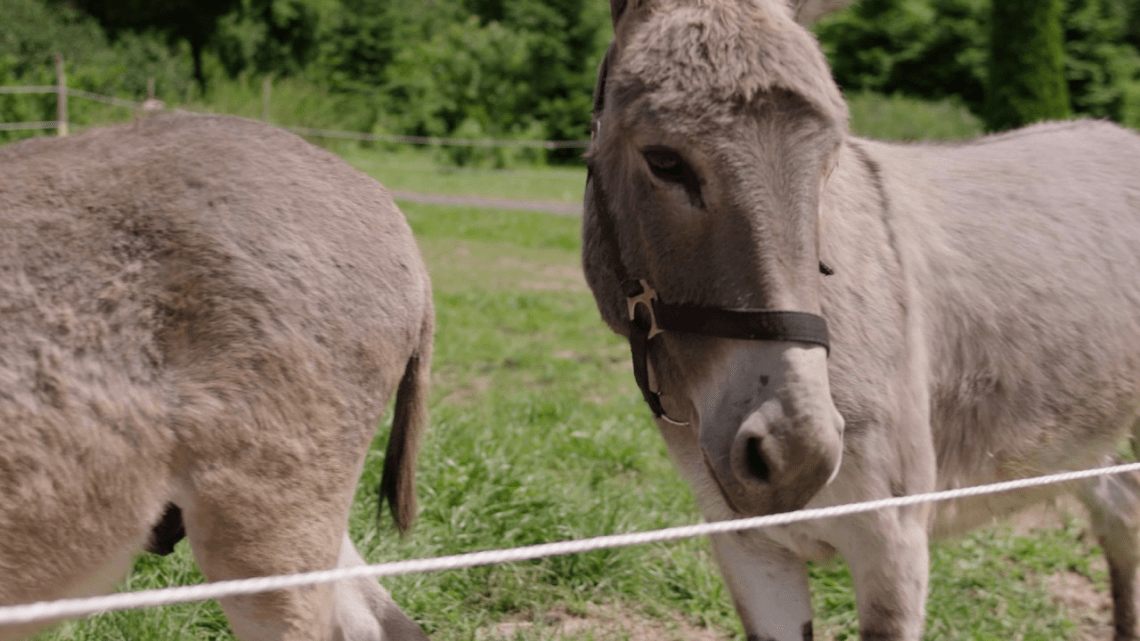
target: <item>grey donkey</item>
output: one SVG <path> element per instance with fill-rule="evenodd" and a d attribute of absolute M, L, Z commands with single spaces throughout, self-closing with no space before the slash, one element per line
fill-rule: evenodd
<path fill-rule="evenodd" d="M 615 37 L 599 73 L 585 195 L 583 265 L 604 321 L 631 342 L 636 377 L 679 471 L 689 481 L 706 519 L 719 520 L 926 492 L 1105 464 L 1135 421 L 1140 400 L 1140 135 L 1104 122 L 1049 123 L 956 146 L 888 144 L 850 136 L 847 107 L 814 37 L 802 24 L 820 10 L 781 0 L 611 0 Z M 917 641 L 923 631 L 930 537 L 959 532 L 1061 491 L 1075 490 L 1086 505 L 1111 571 L 1116 640 L 1137 639 L 1137 569 L 1140 558 L 1140 488 L 1135 477 L 1113 477 L 1080 485 L 905 508 L 713 537 L 715 555 L 750 640 L 804 641 L 814 635 L 805 561 L 841 555 L 852 570 L 862 639 Z"/>
<path fill-rule="evenodd" d="M 348 508 L 378 421 L 395 390 L 396 401 L 382 488 L 402 529 L 409 527 L 415 514 L 414 464 L 425 422 L 434 319 L 429 279 L 407 223 L 384 188 L 337 158 L 282 130 L 229 117 L 169 116 L 59 139 L 35 139 L 0 148 L 0 523 L 0 605 L 104 593 L 128 571 L 133 554 L 144 548 L 167 551 L 183 532 L 207 579 L 222 580 L 352 566 L 364 563 L 347 535 Z M 375 580 L 356 580 L 221 600 L 233 630 L 243 640 L 422 640 L 426 637 Z M 23 638 L 36 627 L 0 628 L 0 639 Z"/>

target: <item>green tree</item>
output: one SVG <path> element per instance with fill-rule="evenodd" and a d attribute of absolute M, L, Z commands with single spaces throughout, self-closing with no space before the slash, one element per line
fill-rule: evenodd
<path fill-rule="evenodd" d="M 1062 5 L 1060 0 L 1001 0 L 992 2 L 989 76 L 984 117 L 988 131 L 999 131 L 1047 119 L 1064 118 L 1070 114 L 1068 88 L 1065 78 L 1064 38 L 1061 21 Z"/>
<path fill-rule="evenodd" d="M 900 94 L 930 100 L 940 100 L 952 97 L 960 99 L 975 113 L 980 113 L 984 102 L 989 9 L 989 0 L 868 0 L 824 19 L 816 27 L 816 32 L 831 63 L 836 80 L 846 91 L 870 91 L 886 94 Z"/>
<path fill-rule="evenodd" d="M 1063 22 L 1065 34 L 1065 73 L 1074 112 L 1097 117 L 1106 117 L 1122 123 L 1135 126 L 1140 125 L 1140 54 L 1128 40 L 1129 8 L 1124 0 L 1067 0 Z"/>
<path fill-rule="evenodd" d="M 325 33 L 326 25 L 341 8 L 341 3 L 316 0 L 239 0 L 237 9 L 222 17 L 216 34 L 210 44 L 228 76 L 235 78 L 246 71 L 283 77 L 300 75 L 317 59 L 323 39 L 330 39 L 331 34 Z"/>
<path fill-rule="evenodd" d="M 144 33 L 154 31 L 165 35 L 171 43 L 183 41 L 189 45 L 193 66 L 193 76 L 204 90 L 207 81 L 203 68 L 203 54 L 216 32 L 222 16 L 239 8 L 241 0 L 66 0 L 66 4 L 73 6 L 95 18 L 113 40 L 125 32 Z M 57 4 L 62 4 L 64 0 L 50 0 Z"/>
<path fill-rule="evenodd" d="M 445 5 L 459 18 L 442 23 L 406 23 L 390 20 L 371 27 L 376 39 L 358 38 L 359 45 L 340 51 L 338 68 L 346 77 L 350 69 L 364 67 L 359 61 L 389 61 L 384 72 L 382 102 L 393 117 L 395 129 L 408 133 L 439 136 L 582 139 L 588 130 L 590 101 L 596 70 L 610 37 L 605 4 L 580 0 L 465 0 Z M 451 154 L 454 160 L 466 162 L 481 158 L 502 162 L 503 153 L 457 151 Z M 581 151 L 570 150 L 550 154 L 556 160 L 576 158 Z M 379 46 L 382 41 L 397 46 Z"/>

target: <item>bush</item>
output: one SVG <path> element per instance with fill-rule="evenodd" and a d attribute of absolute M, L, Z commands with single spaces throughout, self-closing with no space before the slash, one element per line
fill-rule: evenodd
<path fill-rule="evenodd" d="M 985 92 L 989 4 L 987 0 L 866 0 L 851 8 L 824 19 L 816 27 L 817 34 L 831 64 L 836 80 L 846 91 L 904 95 L 936 101 L 955 96 L 975 113 L 980 113 Z"/>
<path fill-rule="evenodd" d="M 975 116 L 956 97 L 934 102 L 911 98 L 897 94 L 889 96 L 867 92 L 846 95 L 850 111 L 851 120 L 850 127 L 854 134 L 876 139 L 898 141 L 950 141 L 970 139 L 983 133 L 982 121 Z"/>
<path fill-rule="evenodd" d="M 1099 0 L 1068 0 L 1064 21 L 1066 61 L 1065 72 L 1074 112 L 1099 117 L 1105 117 L 1133 127 L 1140 127 L 1140 54 L 1129 41 L 1129 14 L 1114 2 Z M 1135 3 L 1136 11 L 1140 16 L 1140 3 Z"/>
<path fill-rule="evenodd" d="M 54 54 L 63 54 L 68 87 L 75 89 L 136 101 L 145 99 L 149 80 L 153 79 L 159 96 L 171 100 L 186 100 L 195 94 L 191 63 L 185 47 L 172 49 L 161 38 L 127 33 L 111 44 L 94 20 L 66 6 L 50 7 L 33 0 L 0 0 L 0 14 L 6 18 L 0 24 L 0 85 L 32 86 L 56 84 Z M 0 122 L 54 121 L 56 117 L 56 97 L 52 94 L 0 95 Z M 68 103 L 68 121 L 75 128 L 131 119 L 134 114 L 128 109 L 75 98 Z M 0 142 L 41 134 L 37 131 L 0 132 Z"/>
<path fill-rule="evenodd" d="M 935 100 L 956 96 L 975 114 L 984 114 L 985 88 L 988 81 L 991 0 L 866 0 L 823 20 L 815 27 L 838 83 L 848 92 L 869 91 Z M 1064 73 L 1072 109 L 1077 114 L 1111 118 L 1124 124 L 1140 127 L 1140 56 L 1136 48 L 1140 43 L 1140 3 L 1135 0 L 1061 0 L 1061 21 L 1064 31 Z"/>

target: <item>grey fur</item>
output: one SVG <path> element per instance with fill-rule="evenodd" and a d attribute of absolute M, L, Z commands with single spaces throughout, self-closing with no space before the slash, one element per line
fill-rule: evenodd
<path fill-rule="evenodd" d="M 414 462 L 423 429 L 433 328 L 430 282 L 408 226 L 385 189 L 332 155 L 268 125 L 227 117 L 169 116 L 59 139 L 37 139 L 0 148 L 0 530 L 0 605 L 104 592 L 120 578 L 170 503 L 180 508 L 190 546 L 208 579 L 217 580 L 322 569 L 363 563 L 347 536 L 348 509 L 377 421 L 398 385 L 396 419 L 384 476 L 400 527 L 407 528 L 415 512 Z M 358 581 L 230 599 L 221 603 L 241 639 L 426 639 L 375 581 Z M 21 638 L 33 629 L 0 629 L 0 639 Z"/>
<path fill-rule="evenodd" d="M 669 303 L 734 308 L 788 309 L 823 314 L 831 327 L 831 355 L 805 344 L 745 342 L 665 333 L 650 350 L 651 364 L 670 416 L 689 421 L 689 427 L 658 423 L 680 472 L 690 481 L 706 518 L 717 519 L 917 493 L 1104 464 L 1136 420 L 1140 390 L 1140 135 L 1107 123 L 1086 121 L 1040 125 L 962 145 L 901 145 L 858 139 L 847 133 L 847 110 L 814 38 L 799 24 L 812 14 L 778 0 L 630 0 L 617 23 L 595 96 L 595 139 L 586 157 L 601 191 L 586 187 L 583 264 L 603 319 L 620 335 L 629 332 L 620 277 L 645 278 Z M 803 561 L 841 553 L 853 570 L 862 638 L 917 640 L 921 636 L 927 579 L 927 537 L 960 532 L 1061 490 L 1050 489 L 714 538 L 714 548 L 749 636 L 800 640 L 811 609 Z M 1140 483 L 1132 477 L 1079 486 L 1112 571 L 1117 640 L 1138 638 L 1135 594 L 1140 545 Z M 700 199 L 650 166 L 644 151 L 673 149 L 699 179 Z M 833 277 L 818 274 L 820 259 L 835 270 Z"/>

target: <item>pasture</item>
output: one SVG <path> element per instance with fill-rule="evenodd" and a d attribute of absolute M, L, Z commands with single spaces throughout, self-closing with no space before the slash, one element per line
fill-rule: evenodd
<path fill-rule="evenodd" d="M 430 428 L 419 460 L 420 515 L 412 533 L 401 541 L 387 513 L 377 520 L 376 492 L 390 417 L 384 419 L 358 487 L 350 528 L 361 554 L 370 562 L 414 558 L 688 524 L 700 520 L 687 486 L 674 472 L 631 375 L 627 345 L 603 326 L 580 271 L 578 218 L 523 211 L 505 211 L 401 202 L 432 275 L 437 318 Z M 383 580 L 398 604 L 436 640 L 744 639 L 727 590 L 722 586 L 704 539 Z M 1047 512 L 1041 519 L 1062 527 L 1038 530 L 1027 518 L 933 545 L 926 639 L 1098 639 L 1111 637 L 1106 570 L 1080 517 Z M 580 200 L 585 170 L 556 169 L 510 172 L 435 170 L 422 154 L 392 159 L 374 151 L 344 151 L 349 160 L 393 189 L 560 201 Z M 208 602 L 103 615 L 66 623 L 36 638 L 40 640 L 89 640 L 232 639 L 217 603 Z M 850 579 L 841 561 L 811 567 L 818 639 L 858 639 Z M 139 556 L 124 591 L 202 582 L 184 541 L 170 557 Z"/>

